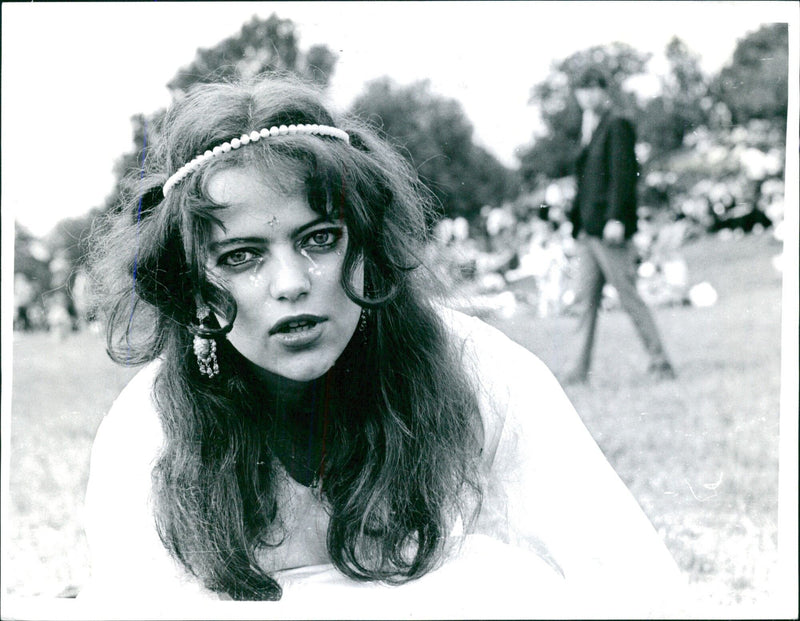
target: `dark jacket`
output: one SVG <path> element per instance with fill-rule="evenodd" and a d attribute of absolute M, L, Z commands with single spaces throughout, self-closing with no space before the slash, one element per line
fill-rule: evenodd
<path fill-rule="evenodd" d="M 631 122 L 624 118 L 607 113 L 600 121 L 588 145 L 582 149 L 575 163 L 576 195 L 570 216 L 573 226 L 573 234 L 576 238 L 581 229 L 591 236 L 602 237 L 604 226 L 609 219 L 616 219 L 623 223 L 625 228 L 625 237 L 629 238 L 635 233 L 637 224 L 636 207 L 636 186 L 638 175 L 638 166 L 635 153 L 635 130 Z"/>

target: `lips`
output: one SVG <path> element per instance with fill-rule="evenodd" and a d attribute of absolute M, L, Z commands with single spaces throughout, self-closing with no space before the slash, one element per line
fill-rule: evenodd
<path fill-rule="evenodd" d="M 317 326 L 327 320 L 328 318 L 309 314 L 293 316 L 283 318 L 274 324 L 269 331 L 269 336 L 280 335 L 291 335 L 295 334 L 299 335 L 312 330 Z"/>

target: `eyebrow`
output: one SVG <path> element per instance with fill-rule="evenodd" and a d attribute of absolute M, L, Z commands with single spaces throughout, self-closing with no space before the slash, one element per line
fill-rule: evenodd
<path fill-rule="evenodd" d="M 245 237 L 238 237 L 226 238 L 209 244 L 209 251 L 216 252 L 220 249 L 230 245 L 247 244 L 267 244 L 269 239 L 261 236 L 247 236 Z M 336 223 L 336 221 L 327 216 L 321 216 L 296 228 L 291 231 L 290 237 L 294 238 L 299 236 L 308 229 L 322 223 Z"/>

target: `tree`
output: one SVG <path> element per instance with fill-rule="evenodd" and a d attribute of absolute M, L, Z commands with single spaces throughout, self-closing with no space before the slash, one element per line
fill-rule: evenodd
<path fill-rule="evenodd" d="M 94 208 L 83 215 L 62 219 L 47 236 L 44 241 L 53 257 L 57 256 L 69 266 L 65 274 L 54 275 L 53 286 L 71 285 L 75 275 L 75 269 L 88 251 L 87 245 L 94 221 L 101 212 L 101 208 Z"/>
<path fill-rule="evenodd" d="M 26 228 L 15 222 L 14 267 L 14 274 L 24 274 L 29 281 L 34 284 L 36 291 L 40 293 L 50 287 L 50 272 L 48 266 L 50 255 L 45 245 L 30 233 Z"/>
<path fill-rule="evenodd" d="M 162 109 L 148 116 L 140 113 L 131 117 L 133 149 L 119 157 L 115 163 L 113 171 L 116 177 L 116 182 L 112 191 L 106 198 L 101 211 L 105 212 L 121 205 L 125 197 L 126 181 L 130 175 L 142 170 L 142 159 L 149 144 L 153 142 L 159 125 L 166 111 Z"/>
<path fill-rule="evenodd" d="M 174 98 L 180 98 L 192 85 L 224 79 L 246 78 L 270 71 L 290 71 L 323 87 L 327 86 L 337 61 L 336 55 L 324 45 L 313 46 L 305 53 L 299 48 L 293 22 L 273 15 L 266 19 L 254 17 L 244 25 L 238 34 L 228 38 L 211 48 L 199 49 L 192 63 L 178 71 L 167 85 Z M 77 242 L 84 236 L 96 215 L 119 206 L 125 199 L 128 178 L 141 170 L 142 158 L 148 145 L 154 141 L 161 121 L 166 111 L 162 109 L 149 114 L 137 114 L 131 117 L 132 131 L 132 149 L 119 157 L 114 167 L 116 181 L 102 208 L 95 208 L 80 222 L 66 221 L 58 225 L 63 233 L 56 232 L 49 241 L 50 248 L 59 255 L 69 257 L 73 270 L 82 259 L 87 249 Z"/>
<path fill-rule="evenodd" d="M 275 13 L 263 20 L 255 16 L 243 26 L 238 34 L 225 39 L 212 48 L 198 49 L 194 60 L 187 66 L 179 70 L 167 85 L 174 98 L 180 98 L 192 85 L 227 79 L 248 78 L 270 71 L 290 71 L 325 88 L 334 70 L 337 59 L 336 55 L 324 45 L 313 45 L 305 54 L 299 49 L 294 24 L 291 20 L 279 18 Z M 149 115 L 137 114 L 131 118 L 133 129 L 133 149 L 120 157 L 115 167 L 117 182 L 113 191 L 106 201 L 106 209 L 117 204 L 124 192 L 122 185 L 125 176 L 140 169 L 146 140 L 152 143 L 158 127 L 165 113 L 163 109 Z"/>
<path fill-rule="evenodd" d="M 265 20 L 254 16 L 245 24 L 237 35 L 228 38 L 211 48 L 199 49 L 193 62 L 179 71 L 167 85 L 174 96 L 178 97 L 195 84 L 234 78 L 248 78 L 268 71 L 288 71 L 299 75 L 322 86 L 327 86 L 335 66 L 337 56 L 325 46 L 317 45 L 304 54 L 299 50 L 294 24 L 291 20 L 279 18 L 275 13 Z"/>
<path fill-rule="evenodd" d="M 638 128 L 640 138 L 651 146 L 654 159 L 681 147 L 685 134 L 708 122 L 708 110 L 712 105 L 707 91 L 709 81 L 700 68 L 698 55 L 692 52 L 680 38 L 673 37 L 667 46 L 665 53 L 670 69 L 666 76 L 661 79 L 661 93 L 647 102 L 641 115 Z"/>
<path fill-rule="evenodd" d="M 784 23 L 776 23 L 763 26 L 756 31 L 746 36 L 738 42 L 731 63 L 722 69 L 712 85 L 712 91 L 715 97 L 726 104 L 731 113 L 733 122 L 740 125 L 751 119 L 762 119 L 775 121 L 782 125 L 786 123 L 788 96 L 788 25 Z"/>
<path fill-rule="evenodd" d="M 14 259 L 14 284 L 13 297 L 14 311 L 13 326 L 15 330 L 30 330 L 41 324 L 44 311 L 43 304 L 43 294 L 50 289 L 52 281 L 49 267 L 50 255 L 44 244 L 30 233 L 27 229 L 15 222 Z"/>
<path fill-rule="evenodd" d="M 532 144 L 520 155 L 520 171 L 524 184 L 531 188 L 540 177 L 557 178 L 569 174 L 580 139 L 581 112 L 574 97 L 574 91 L 577 80 L 590 67 L 599 68 L 608 78 L 610 92 L 621 108 L 629 111 L 635 109 L 635 97 L 623 90 L 625 82 L 631 77 L 644 71 L 650 57 L 623 43 L 615 43 L 605 46 L 595 46 L 575 53 L 565 59 L 553 63 L 551 72 L 546 79 L 533 86 L 529 103 L 538 107 L 544 129 L 541 134 L 534 136 Z"/>
<path fill-rule="evenodd" d="M 174 98 L 180 98 L 192 85 L 227 79 L 247 78 L 270 71 L 290 71 L 323 87 L 327 86 L 338 57 L 324 45 L 314 45 L 305 53 L 299 49 L 293 21 L 272 14 L 268 19 L 262 19 L 255 16 L 243 26 L 238 34 L 225 39 L 212 48 L 198 49 L 194 60 L 187 66 L 179 70 L 167 85 Z M 115 166 L 117 181 L 113 190 L 105 202 L 105 210 L 117 205 L 124 194 L 124 181 L 126 176 L 141 169 L 141 160 L 145 149 L 146 141 L 152 143 L 166 110 L 162 109 L 148 115 L 138 114 L 131 117 L 133 145 L 132 150 L 122 155 Z"/>
<path fill-rule="evenodd" d="M 498 205 L 517 192 L 513 174 L 493 156 L 473 142 L 473 128 L 458 101 L 433 94 L 428 81 L 417 82 L 407 86 L 399 86 L 386 76 L 368 83 L 364 91 L 353 103 L 351 111 L 376 125 L 405 155 L 424 183 L 429 187 L 440 204 L 444 215 L 450 217 L 463 216 L 470 219 L 476 216 L 483 205 Z"/>

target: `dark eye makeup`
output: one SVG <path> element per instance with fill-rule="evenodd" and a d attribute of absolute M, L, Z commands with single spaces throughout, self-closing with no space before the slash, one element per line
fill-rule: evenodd
<path fill-rule="evenodd" d="M 315 251 L 323 251 L 333 248 L 337 245 L 344 235 L 344 230 L 342 226 L 336 225 L 317 229 L 302 237 L 300 241 L 300 245 L 303 249 Z"/>
<path fill-rule="evenodd" d="M 338 224 L 330 224 L 305 233 L 300 236 L 295 243 L 298 251 L 318 253 L 325 253 L 336 249 L 345 235 L 345 226 Z M 261 243 L 254 243 L 255 240 L 241 238 L 240 242 L 249 241 L 252 245 L 243 245 L 229 250 L 220 254 L 216 260 L 216 264 L 220 267 L 234 269 L 246 267 L 256 261 L 260 261 L 268 251 L 269 242 L 265 240 Z"/>

